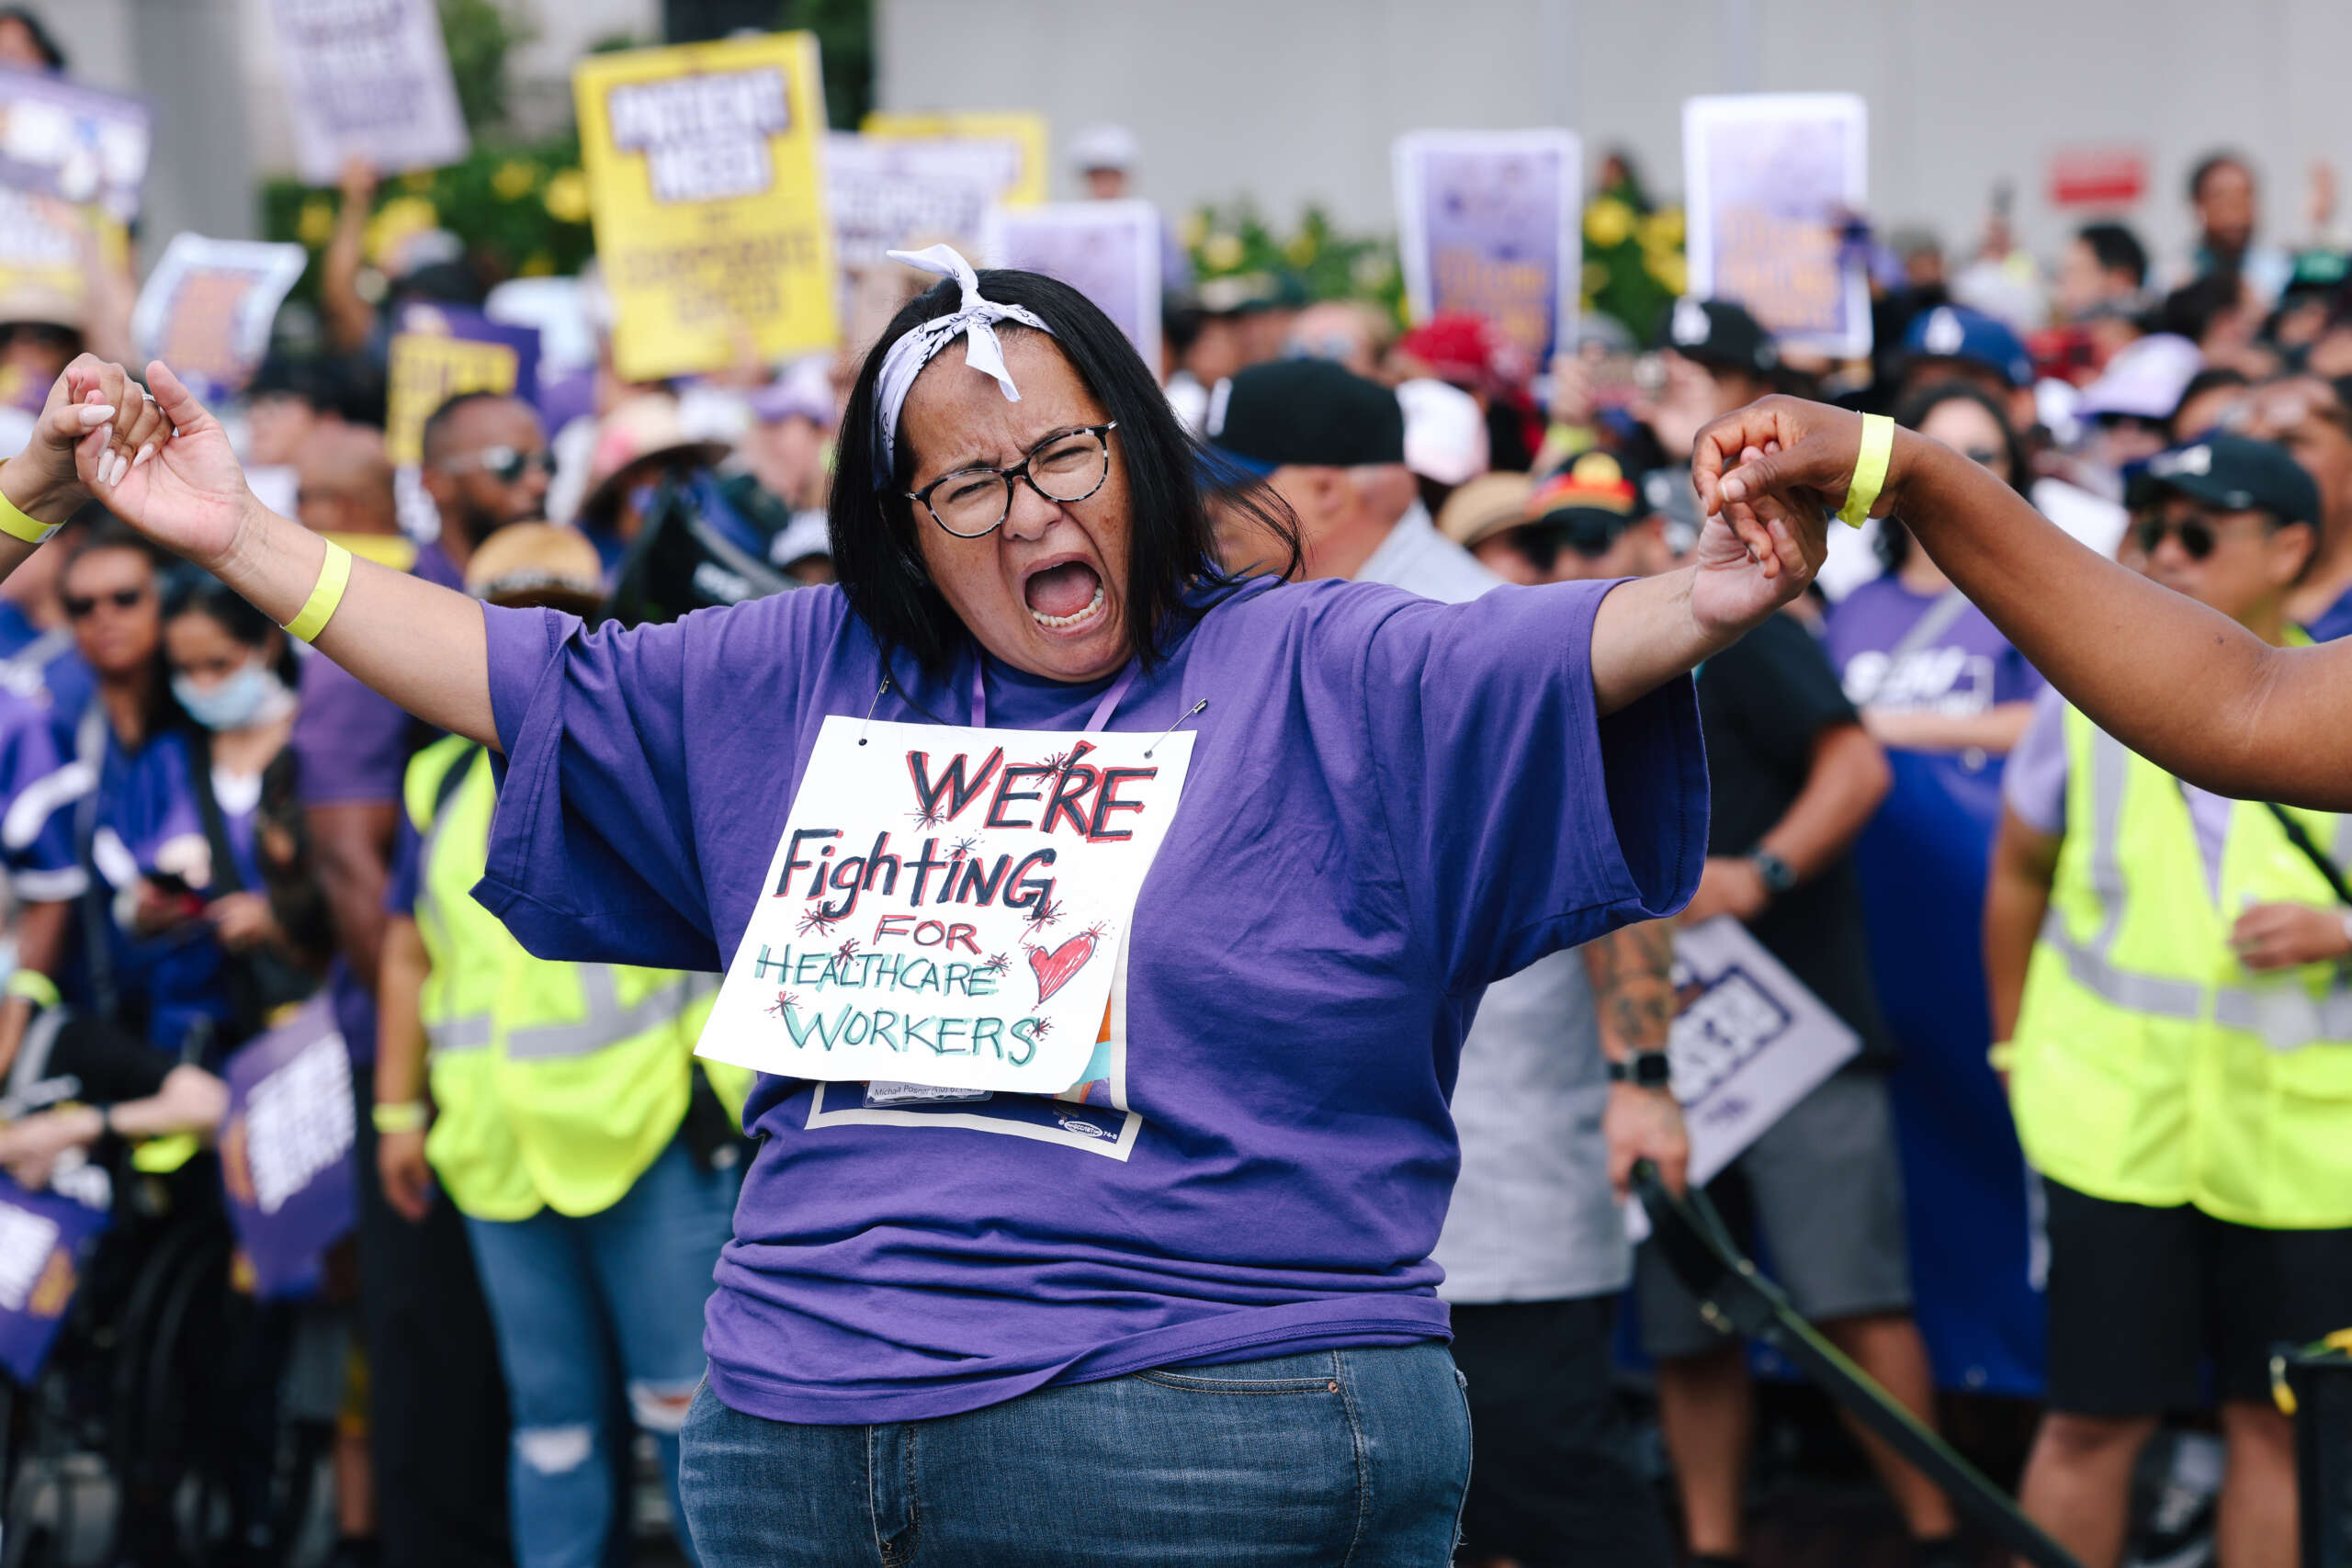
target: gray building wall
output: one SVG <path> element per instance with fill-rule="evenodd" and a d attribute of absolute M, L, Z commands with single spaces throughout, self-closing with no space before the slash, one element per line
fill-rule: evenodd
<path fill-rule="evenodd" d="M 2352 114 L 2346 113 L 2343 62 L 2352 59 L 2352 7 L 2338 0 L 2237 0 L 2222 6 L 2179 0 L 876 0 L 878 101 L 888 108 L 1035 107 L 1050 116 L 1058 162 L 1071 134 L 1098 119 L 1125 123 L 1142 141 L 1141 193 L 1174 208 L 1247 196 L 1284 224 L 1313 199 L 1351 228 L 1390 227 L 1389 143 L 1408 129 L 1567 125 L 1584 134 L 1589 163 L 1609 144 L 1630 146 L 1655 192 L 1679 190 L 1679 102 L 1693 93 L 1854 90 L 1869 100 L 1873 214 L 1883 225 L 1925 221 L 1953 246 L 1976 238 L 1996 182 L 2015 182 L 2020 238 L 2047 256 L 2075 219 L 2047 203 L 2049 160 L 2060 148 L 2127 144 L 2148 153 L 2149 195 L 2127 215 L 2164 257 L 2188 243 L 2182 180 L 2195 156 L 2218 144 L 2245 149 L 2265 176 L 2266 234 L 2287 243 L 2302 237 L 2305 167 L 2322 154 L 2343 166 L 2352 209 Z M 1057 165 L 1057 189 L 1068 195 L 1073 176 Z"/>

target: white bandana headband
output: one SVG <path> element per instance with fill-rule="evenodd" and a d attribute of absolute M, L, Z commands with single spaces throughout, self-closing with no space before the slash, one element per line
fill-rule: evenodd
<path fill-rule="evenodd" d="M 967 261 L 951 246 L 941 243 L 920 252 L 890 251 L 888 257 L 926 272 L 956 279 L 961 290 L 961 304 L 954 313 L 921 323 L 898 339 L 888 351 L 876 378 L 876 400 L 879 456 L 884 478 L 895 470 L 895 432 L 906 397 L 923 367 L 958 336 L 967 336 L 966 364 L 998 381 L 1008 402 L 1021 400 L 1006 365 L 993 324 L 1009 320 L 1052 335 L 1052 330 L 1033 312 L 1023 307 L 988 300 L 980 296 L 976 273 Z"/>

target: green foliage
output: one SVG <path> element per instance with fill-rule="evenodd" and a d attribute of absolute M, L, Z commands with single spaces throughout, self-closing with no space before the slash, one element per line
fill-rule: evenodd
<path fill-rule="evenodd" d="M 785 0 L 777 26 L 784 30 L 809 30 L 816 35 L 819 46 L 828 120 L 837 130 L 855 130 L 873 105 L 874 56 L 872 0 Z"/>
<path fill-rule="evenodd" d="M 1392 241 L 1384 236 L 1346 235 L 1336 229 L 1321 208 L 1309 205 L 1286 236 L 1269 225 L 1248 201 L 1197 209 L 1185 221 L 1182 238 L 1193 262 L 1196 281 L 1204 286 L 1228 279 L 1253 297 L 1292 303 L 1344 299 L 1369 299 L 1402 319 L 1403 293 Z M 1213 296 L 1220 291 L 1212 286 L 1204 291 Z"/>
<path fill-rule="evenodd" d="M 1637 179 L 1628 172 L 1597 194 L 1583 214 L 1583 294 L 1588 308 L 1616 318 L 1643 344 L 1657 341 L 1672 300 L 1684 291 L 1683 215 L 1679 208 L 1654 209 Z"/>
<path fill-rule="evenodd" d="M 510 51 L 534 36 L 528 24 L 510 16 L 495 0 L 439 0 L 437 6 L 460 109 L 469 130 L 477 137 L 503 129 L 508 110 L 506 68 Z"/>

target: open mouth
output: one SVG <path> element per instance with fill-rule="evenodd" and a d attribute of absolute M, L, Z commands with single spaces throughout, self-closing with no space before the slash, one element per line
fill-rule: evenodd
<path fill-rule="evenodd" d="M 1046 568 L 1027 578 L 1023 586 L 1025 607 L 1038 626 L 1051 631 L 1065 631 L 1086 626 L 1102 615 L 1106 601 L 1103 582 L 1094 568 L 1083 560 L 1069 560 Z"/>

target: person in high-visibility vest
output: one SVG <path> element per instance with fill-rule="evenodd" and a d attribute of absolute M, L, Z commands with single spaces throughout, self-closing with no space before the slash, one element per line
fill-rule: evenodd
<path fill-rule="evenodd" d="M 2048 1199 L 2049 1404 L 2020 1488 L 2025 1509 L 2088 1565 L 2114 1564 L 2123 1549 L 2131 1477 L 2141 1448 L 2166 1412 L 2204 1403 L 2208 1365 L 2228 1450 L 2218 1534 L 2223 1568 L 2293 1561 L 2297 1505 L 2292 1429 L 2269 1399 L 2267 1358 L 2278 1342 L 2310 1342 L 2352 1320 L 2352 919 L 2333 891 L 2352 870 L 2352 818 L 2226 799 L 2190 786 L 2131 751 L 2052 693 L 2009 761 L 1985 917 L 1997 1067 L 2007 1072 L 2018 1134 Z M 2285 617 L 2285 598 L 2312 558 L 2319 505 L 2314 484 L 2282 446 L 2217 433 L 2157 456 L 2132 486 L 2131 550 L 2148 576 L 2222 613 L 2275 645 L 2305 640 Z"/>
<path fill-rule="evenodd" d="M 717 988 L 716 976 L 534 959 L 470 894 L 485 867 L 496 789 L 485 748 L 452 735 L 421 751 L 407 770 L 402 847 L 388 898 L 375 1113 L 384 1188 L 395 1209 L 421 1218 L 435 1181 L 463 1215 L 500 1345 L 514 1423 L 510 1493 L 515 1550 L 521 1568 L 594 1568 L 628 1519 L 615 1462 L 626 1459 L 629 1432 L 612 1428 L 612 1359 L 617 1355 L 634 1422 L 655 1438 L 674 1504 L 680 1427 L 703 1374 L 702 1311 L 719 1249 L 729 1237 L 740 1177 L 736 1118 L 751 1075 L 733 1068 L 699 1069 L 690 1055 Z M 576 531 L 525 523 L 503 530 L 481 545 L 468 570 L 469 588 L 490 601 L 593 611 L 600 597 L 596 552 Z"/>

